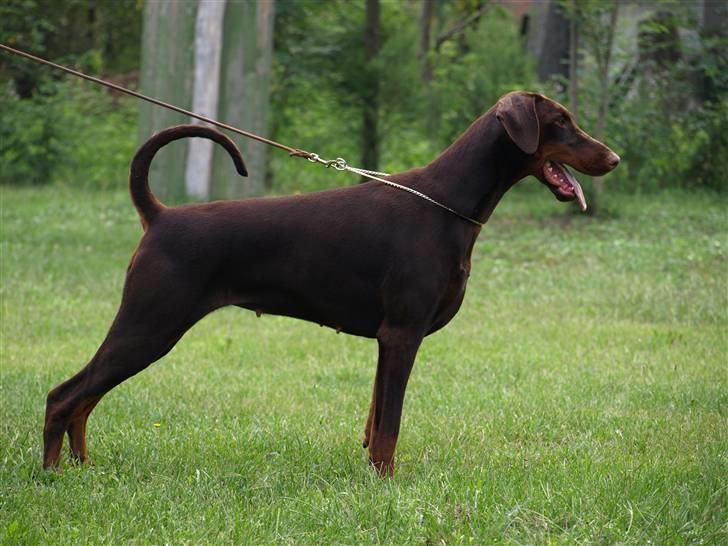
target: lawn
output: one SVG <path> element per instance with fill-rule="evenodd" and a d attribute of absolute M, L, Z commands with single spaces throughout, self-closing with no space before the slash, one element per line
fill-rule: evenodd
<path fill-rule="evenodd" d="M 125 192 L 85 192 L 65 188 L 3 189 L 0 258 L 2 313 L 0 456 L 0 544 L 358 543 L 657 544 L 728 544 L 728 227 L 726 199 L 712 194 L 674 191 L 651 195 L 613 195 L 602 218 L 577 216 L 536 183 L 530 181 L 507 196 L 481 235 L 473 256 L 473 272 L 463 308 L 449 326 L 424 341 L 409 385 L 394 479 L 379 479 L 369 467 L 360 442 L 375 368 L 375 343 L 295 320 L 225 308 L 195 326 L 168 356 L 108 394 L 89 420 L 89 448 L 94 467 L 78 467 L 65 460 L 63 473 L 41 471 L 41 434 L 46 392 L 84 365 L 102 339 L 118 305 L 125 267 L 141 231 L 137 216 Z"/>

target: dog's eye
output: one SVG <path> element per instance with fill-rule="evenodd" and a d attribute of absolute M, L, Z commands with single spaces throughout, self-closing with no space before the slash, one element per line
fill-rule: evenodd
<path fill-rule="evenodd" d="M 564 117 L 563 115 L 555 121 L 555 123 L 558 127 L 562 128 L 566 128 L 568 124 L 568 120 L 565 115 Z"/>

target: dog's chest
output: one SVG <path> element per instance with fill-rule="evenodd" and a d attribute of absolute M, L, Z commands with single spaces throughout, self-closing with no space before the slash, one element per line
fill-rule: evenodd
<path fill-rule="evenodd" d="M 470 257 L 452 269 L 444 286 L 441 299 L 433 321 L 433 325 L 430 331 L 431 333 L 445 326 L 457 313 L 463 301 L 468 278 L 470 274 Z"/>

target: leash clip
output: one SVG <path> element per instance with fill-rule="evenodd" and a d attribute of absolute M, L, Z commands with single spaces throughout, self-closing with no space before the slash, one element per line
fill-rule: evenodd
<path fill-rule="evenodd" d="M 321 158 L 317 153 L 311 153 L 306 156 L 309 161 L 315 163 L 319 163 L 323 165 L 328 168 L 332 167 L 337 170 L 342 171 L 347 170 L 348 166 L 347 162 L 341 157 L 332 160 L 328 160 Z"/>
<path fill-rule="evenodd" d="M 347 169 L 347 163 L 343 158 L 339 157 L 334 160 L 329 161 L 327 165 L 327 167 L 332 167 L 336 169 L 336 170 L 343 171 Z"/>

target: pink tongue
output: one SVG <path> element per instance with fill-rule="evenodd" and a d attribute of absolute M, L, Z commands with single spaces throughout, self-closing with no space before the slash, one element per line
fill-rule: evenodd
<path fill-rule="evenodd" d="M 578 182 L 564 166 L 563 170 L 565 174 L 568 181 L 572 186 L 580 207 L 581 211 L 584 212 L 587 210 L 587 205 L 585 197 L 582 188 Z"/>
<path fill-rule="evenodd" d="M 574 179 L 572 179 L 572 183 L 574 187 L 574 189 L 581 211 L 584 212 L 587 210 L 587 205 L 585 197 L 582 189 L 578 182 Z"/>

